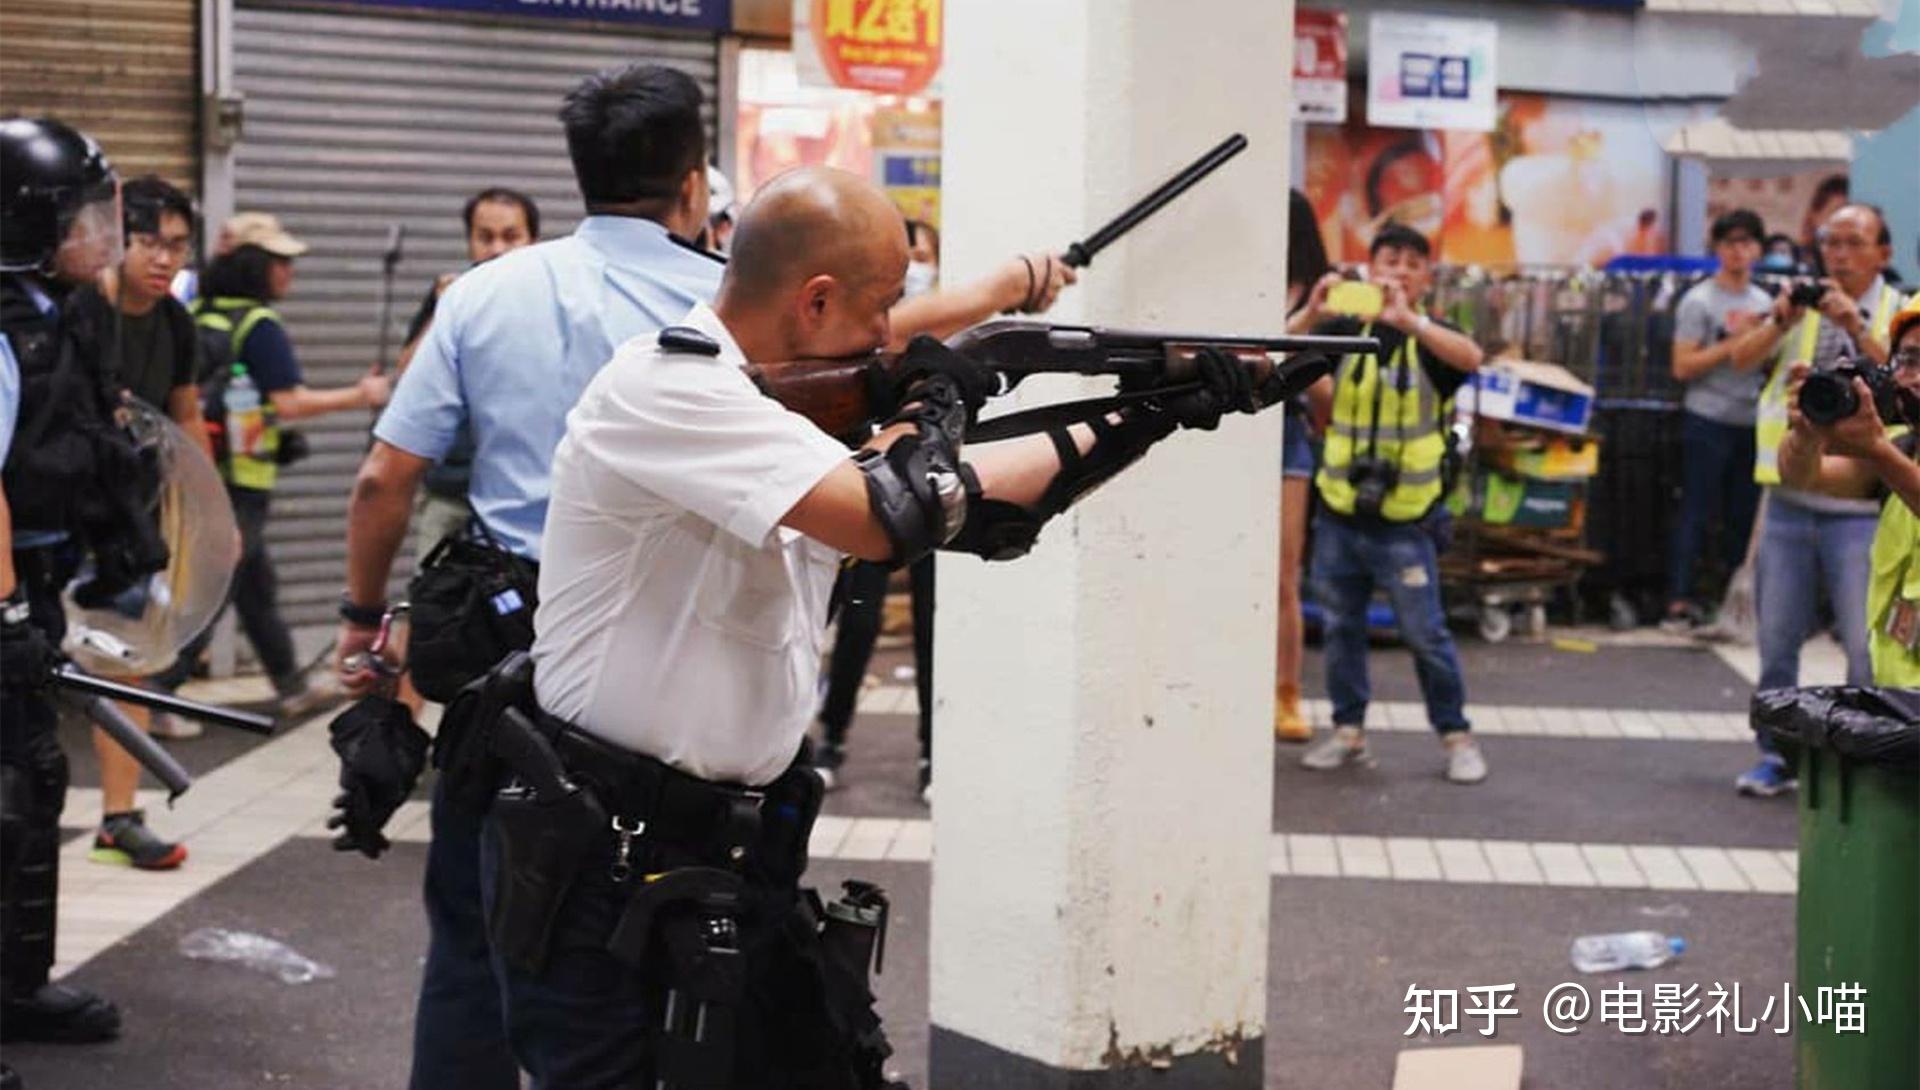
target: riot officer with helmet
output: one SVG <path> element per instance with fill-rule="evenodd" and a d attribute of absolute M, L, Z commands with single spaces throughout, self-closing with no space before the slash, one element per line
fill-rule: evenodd
<path fill-rule="evenodd" d="M 89 574 L 71 591 L 76 598 L 113 597 L 165 565 L 168 550 L 139 502 L 140 457 L 114 416 L 120 392 L 104 364 L 100 334 L 70 302 L 73 291 L 119 260 L 123 236 L 116 175 L 97 143 L 54 119 L 0 121 L 0 456 L 0 715 L 0 1034 L 0 1039 L 82 1043 L 112 1039 L 120 1029 L 115 1005 L 74 985 L 49 981 L 54 955 L 60 817 L 69 769 L 56 735 L 57 716 L 47 692 L 64 628 L 60 591 L 84 563 Z M 21 1085 L 11 1069 L 0 1069 L 0 1088 Z"/>

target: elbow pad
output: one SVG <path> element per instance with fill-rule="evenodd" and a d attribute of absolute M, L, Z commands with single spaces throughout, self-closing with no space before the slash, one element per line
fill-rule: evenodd
<path fill-rule="evenodd" d="M 912 563 L 952 539 L 966 523 L 969 497 L 979 495 L 980 486 L 971 469 L 958 461 L 953 445 L 936 429 L 922 429 L 921 434 L 903 436 L 884 451 L 863 448 L 853 459 L 865 477 L 870 505 L 892 545 L 891 565 L 899 567 Z"/>

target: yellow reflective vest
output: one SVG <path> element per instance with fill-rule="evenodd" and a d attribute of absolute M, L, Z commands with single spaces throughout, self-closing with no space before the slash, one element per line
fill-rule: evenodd
<path fill-rule="evenodd" d="M 263 390 L 260 394 L 263 423 L 255 439 L 249 444 L 238 443 L 235 435 L 227 434 L 226 455 L 219 467 L 225 480 L 236 486 L 260 490 L 272 490 L 277 480 L 280 429 L 271 403 Z M 194 320 L 202 328 L 226 335 L 230 346 L 229 359 L 250 374 L 241 351 L 248 336 L 262 321 L 282 322 L 277 312 L 253 299 L 223 297 L 196 300 L 193 309 Z M 222 420 L 209 422 L 230 432 L 229 421 Z"/>
<path fill-rule="evenodd" d="M 1354 514 L 1356 494 L 1350 474 L 1356 458 L 1370 458 L 1397 466 L 1397 482 L 1382 502 L 1381 517 L 1389 522 L 1413 522 L 1423 518 L 1443 496 L 1442 464 L 1446 450 L 1445 422 L 1451 411 L 1451 398 L 1443 399 L 1419 362 L 1418 347 L 1413 337 L 1407 337 L 1384 367 L 1374 355 L 1345 356 L 1336 371 L 1332 418 L 1326 435 L 1315 487 L 1328 508 L 1342 515 Z M 1371 336 L 1370 324 L 1359 335 Z"/>
<path fill-rule="evenodd" d="M 1821 315 L 1810 307 L 1792 333 L 1793 349 L 1780 355 L 1759 400 L 1756 416 L 1756 456 L 1754 478 L 1757 483 L 1770 486 L 1781 484 L 1777 453 L 1789 428 L 1789 409 L 1787 393 L 1787 373 L 1792 363 L 1811 362 L 1816 349 Z M 1894 314 L 1899 310 L 1902 296 L 1898 290 L 1883 284 L 1869 327 L 1874 336 L 1885 340 Z"/>
<path fill-rule="evenodd" d="M 1874 684 L 1882 687 L 1920 687 L 1920 650 L 1908 646 L 1890 631 L 1899 605 L 1903 616 L 1907 610 L 1920 610 L 1920 519 L 1896 495 L 1885 502 L 1873 544 L 1868 595 L 1869 646 Z"/>

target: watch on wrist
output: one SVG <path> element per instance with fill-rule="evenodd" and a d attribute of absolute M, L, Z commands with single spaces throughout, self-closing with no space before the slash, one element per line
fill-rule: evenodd
<path fill-rule="evenodd" d="M 370 606 L 364 606 L 354 603 L 349 596 L 343 593 L 338 610 L 339 616 L 348 623 L 363 628 L 377 628 L 384 620 L 388 608 L 385 602 Z"/>

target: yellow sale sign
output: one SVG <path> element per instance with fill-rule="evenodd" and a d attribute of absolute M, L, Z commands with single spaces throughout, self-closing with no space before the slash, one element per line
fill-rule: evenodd
<path fill-rule="evenodd" d="M 834 85 L 883 94 L 913 95 L 928 87 L 941 64 L 942 0 L 812 0 L 809 23 L 820 59 Z"/>

